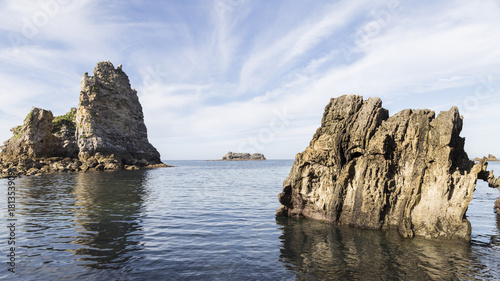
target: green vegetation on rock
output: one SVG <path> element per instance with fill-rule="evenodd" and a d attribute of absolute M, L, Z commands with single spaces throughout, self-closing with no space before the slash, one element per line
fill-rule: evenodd
<path fill-rule="evenodd" d="M 64 124 L 65 125 L 70 129 L 73 130 L 77 129 L 76 128 L 76 108 L 72 108 L 69 113 L 68 111 L 65 115 L 57 116 L 53 119 L 53 128 L 52 132 L 54 133 L 55 132 L 60 131 Z"/>
<path fill-rule="evenodd" d="M 30 111 L 30 112 L 26 117 L 24 120 L 24 123 L 28 122 L 28 126 L 29 124 L 30 126 L 32 121 L 31 120 L 33 113 L 32 115 L 32 111 Z"/>

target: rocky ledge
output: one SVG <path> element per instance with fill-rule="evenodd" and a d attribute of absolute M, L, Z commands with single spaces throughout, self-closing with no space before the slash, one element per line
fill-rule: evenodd
<path fill-rule="evenodd" d="M 259 153 L 252 153 L 254 154 L 246 153 L 237 153 L 229 152 L 221 159 L 224 161 L 239 161 L 258 160 L 266 160 L 266 159 L 263 154 Z"/>
<path fill-rule="evenodd" d="M 19 175 L 36 175 L 60 171 L 116 170 L 121 169 L 138 169 L 142 167 L 167 167 L 160 160 L 160 154 L 149 142 L 147 138 L 147 131 L 144 121 L 142 109 L 135 90 L 131 88 L 128 77 L 119 66 L 115 69 L 111 62 L 102 62 L 97 64 L 91 77 L 86 72 L 82 78 L 79 104 L 78 108 L 73 108 L 65 115 L 54 117 L 51 111 L 38 108 L 33 108 L 24 121 L 23 125 L 15 127 L 11 130 L 14 136 L 5 142 L 0 153 L 0 169 L 2 177 L 12 174 Z"/>
<path fill-rule="evenodd" d="M 372 229 L 395 229 L 404 237 L 418 236 L 428 238 L 470 240 L 471 226 L 466 217 L 466 211 L 471 200 L 479 173 L 486 171 L 486 160 L 481 160 L 476 164 L 469 159 L 464 149 L 465 140 L 459 135 L 462 129 L 462 119 L 456 106 L 435 116 L 434 112 L 426 109 L 420 110 L 406 109 L 390 117 L 379 98 L 370 98 L 364 101 L 362 96 L 346 95 L 331 100 L 326 107 L 321 124 L 304 152 L 297 154 L 290 174 L 283 184 L 283 191 L 278 198 L 282 205 L 277 211 L 278 216 L 306 217 L 343 225 Z"/>

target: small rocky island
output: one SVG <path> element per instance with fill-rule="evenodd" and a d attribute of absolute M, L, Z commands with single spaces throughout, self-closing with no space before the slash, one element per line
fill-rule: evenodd
<path fill-rule="evenodd" d="M 10 173 L 16 175 L 37 175 L 59 171 L 74 171 L 136 169 L 143 167 L 167 167 L 161 162 L 159 152 L 149 143 L 141 105 L 138 99 L 137 92 L 131 88 L 128 77 L 123 71 L 121 65 L 116 68 L 109 61 L 98 63 L 90 77 L 86 72 L 82 78 L 80 95 L 78 108 L 73 108 L 65 115 L 54 117 L 51 111 L 34 107 L 25 119 L 23 124 L 12 129 L 14 136 L 5 142 L 0 153 L 0 169 L 2 177 L 6 177 Z"/>
<path fill-rule="evenodd" d="M 337 224 L 369 229 L 395 229 L 404 237 L 423 237 L 433 239 L 455 239 L 471 241 L 471 224 L 466 218 L 466 212 L 474 191 L 479 173 L 486 173 L 486 159 L 482 159 L 476 164 L 469 159 L 464 149 L 465 139 L 461 137 L 462 119 L 456 107 L 438 114 L 426 109 L 418 110 L 406 109 L 390 117 L 379 98 L 370 98 L 364 101 L 362 96 L 347 95 L 331 99 L 325 109 L 320 128 L 318 128 L 306 150 L 296 156 L 291 172 L 283 184 L 283 190 L 279 197 L 281 206 L 277 211 L 277 216 L 305 217 Z"/>
<path fill-rule="evenodd" d="M 237 153 L 229 152 L 221 159 L 224 161 L 240 161 L 259 160 L 266 160 L 266 159 L 263 154 L 259 153 L 252 153 L 254 154 L 246 153 Z"/>
<path fill-rule="evenodd" d="M 496 159 L 498 158 L 494 156 L 495 155 L 489 154 L 486 158 L 485 156 L 487 162 L 488 161 L 492 161 L 490 162 L 500 161 L 500 160 Z M 474 161 L 479 161 L 483 158 L 479 158 L 477 157 L 472 160 Z"/>

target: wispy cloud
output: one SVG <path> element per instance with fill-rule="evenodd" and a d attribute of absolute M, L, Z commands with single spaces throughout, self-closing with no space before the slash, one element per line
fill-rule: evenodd
<path fill-rule="evenodd" d="M 218 158 L 227 151 L 244 147 L 262 151 L 272 158 L 291 158 L 305 147 L 319 124 L 324 107 L 331 97 L 349 93 L 381 97 L 392 113 L 404 108 L 426 107 L 438 110 L 446 110 L 458 104 L 472 127 L 464 129 L 468 142 L 469 155 L 478 155 L 498 151 L 495 140 L 475 136 L 493 126 L 498 118 L 498 87 L 500 59 L 500 36 L 496 30 L 500 24 L 500 7 L 496 1 L 446 1 L 431 3 L 416 1 L 316 1 L 312 3 L 298 2 L 226 0 L 176 2 L 132 1 L 126 3 L 94 1 L 40 1 L 35 5 L 30 1 L 3 1 L 0 7 L 0 79 L 1 117 L 0 138 L 7 139 L 10 135 L 8 128 L 20 123 L 31 106 L 44 107 L 60 114 L 77 104 L 81 74 L 91 71 L 97 61 L 110 60 L 116 65 L 121 64 L 139 93 L 151 141 L 167 159 L 184 158 Z M 276 112 L 284 112 L 292 116 L 280 130 L 271 129 Z M 489 95 L 476 95 L 478 87 L 491 90 Z M 259 144 L 247 145 L 260 139 Z"/>

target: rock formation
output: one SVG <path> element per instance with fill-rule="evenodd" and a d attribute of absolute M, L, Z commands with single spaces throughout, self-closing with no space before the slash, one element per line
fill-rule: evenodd
<path fill-rule="evenodd" d="M 493 171 L 486 171 L 486 170 L 479 173 L 478 178 L 488 182 L 489 187 L 498 188 L 500 189 L 500 177 L 496 178 L 494 175 Z M 484 159 L 483 161 L 485 161 Z"/>
<path fill-rule="evenodd" d="M 350 95 L 332 99 L 326 107 L 320 127 L 304 152 L 297 154 L 290 174 L 283 184 L 283 191 L 278 198 L 282 205 L 277 211 L 277 215 L 296 217 L 302 216 L 342 225 L 373 229 L 396 229 L 404 237 L 448 238 L 470 240 L 471 226 L 465 215 L 474 190 L 478 174 L 486 169 L 486 162 L 482 160 L 475 166 L 464 151 L 464 139 L 459 136 L 462 128 L 462 120 L 456 107 L 441 113 L 436 117 L 434 112 L 429 110 L 404 110 L 390 117 L 379 98 L 369 98 L 365 102 L 361 96 Z"/>
<path fill-rule="evenodd" d="M 130 87 L 129 79 L 119 66 L 116 70 L 110 62 L 100 62 L 95 68 L 92 76 L 84 74 L 81 84 L 80 102 L 78 108 L 73 108 L 65 115 L 54 117 L 50 111 L 37 108 L 33 108 L 26 118 L 22 126 L 18 126 L 12 129 L 14 136 L 5 142 L 0 153 L 0 168 L 2 176 L 6 176 L 9 169 L 16 174 L 25 174 L 29 175 L 47 173 L 55 171 L 80 171 L 95 170 L 136 169 L 140 167 L 159 167 L 166 166 L 160 160 L 160 153 L 149 143 L 141 106 L 138 99 L 136 91 Z"/>
<path fill-rule="evenodd" d="M 500 161 L 494 156 L 495 155 L 489 154 L 487 158 L 487 161 Z"/>
<path fill-rule="evenodd" d="M 106 158 L 110 158 L 118 164 L 132 165 L 141 164 L 142 166 L 161 163 L 159 153 L 149 142 L 147 138 L 147 131 L 144 121 L 142 109 L 138 99 L 137 92 L 131 88 L 127 75 L 122 70 L 120 65 L 116 70 L 110 62 L 101 62 L 95 68 L 92 77 L 86 74 L 82 77 L 80 100 L 76 116 L 77 127 L 76 136 L 78 140 L 79 157 L 82 161 L 98 154 Z"/>
<path fill-rule="evenodd" d="M 487 160 L 485 161 L 499 161 L 494 155 L 490 154 L 486 157 L 483 157 Z M 483 158 L 479 158 L 477 157 L 472 160 L 474 161 L 479 161 Z"/>
<path fill-rule="evenodd" d="M 483 170 L 478 174 L 478 178 L 483 180 L 487 182 L 489 187 L 496 188 L 500 189 L 500 177 L 495 177 L 493 171 L 489 171 Z M 496 200 L 495 205 L 495 210 L 500 216 L 500 197 Z M 486 161 L 487 159 L 485 156 L 482 161 Z M 487 164 L 487 162 L 485 166 L 486 168 Z"/>
<path fill-rule="evenodd" d="M 229 152 L 224 156 L 223 156 L 222 160 L 227 161 L 232 161 L 251 160 L 266 160 L 266 159 L 263 154 L 259 153 L 252 153 L 254 154 L 246 153 L 237 153 Z"/>

